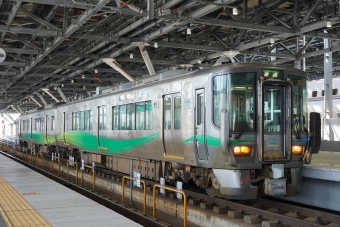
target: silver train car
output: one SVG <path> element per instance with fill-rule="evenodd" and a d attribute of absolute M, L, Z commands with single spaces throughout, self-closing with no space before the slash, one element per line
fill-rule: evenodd
<path fill-rule="evenodd" d="M 320 116 L 314 113 L 310 115 L 310 130 L 308 130 L 306 73 L 295 69 L 266 65 L 243 63 L 217 66 L 193 72 L 174 71 L 107 89 L 101 95 L 56 106 L 49 106 L 29 112 L 20 116 L 18 133 L 22 145 L 40 152 L 50 153 L 57 152 L 63 157 L 74 156 L 76 161 L 85 160 L 85 164 L 93 162 L 106 168 L 126 173 L 130 172 L 130 161 L 133 160 L 133 170 L 141 173 L 142 177 L 157 181 L 163 176 L 169 184 L 179 181 L 195 184 L 213 196 L 223 196 L 229 199 L 254 199 L 261 195 L 295 196 L 301 187 L 301 166 L 310 162 L 312 154 L 319 152 L 320 142 Z"/>

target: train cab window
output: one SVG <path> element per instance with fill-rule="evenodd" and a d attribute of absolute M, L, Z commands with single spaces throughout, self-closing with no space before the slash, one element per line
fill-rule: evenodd
<path fill-rule="evenodd" d="M 152 115 L 152 102 L 150 101 L 146 101 L 145 104 L 146 109 L 145 118 L 145 130 L 151 130 L 151 125 L 152 119 L 151 121 Z"/>
<path fill-rule="evenodd" d="M 322 96 L 324 96 L 324 90 L 322 90 Z"/>
<path fill-rule="evenodd" d="M 174 100 L 174 129 L 181 129 L 181 97 L 175 97 Z"/>
<path fill-rule="evenodd" d="M 213 121 L 216 126 L 220 128 L 221 122 L 221 110 L 225 109 L 229 111 L 230 117 L 230 130 L 234 131 L 238 131 L 251 132 L 255 130 L 255 122 L 256 117 L 254 108 L 256 104 L 254 100 L 256 99 L 255 92 L 256 88 L 255 86 L 256 78 L 256 74 L 248 72 L 249 73 L 236 73 L 220 75 L 213 78 Z"/>
<path fill-rule="evenodd" d="M 317 91 L 312 91 L 312 97 L 317 97 Z"/>
<path fill-rule="evenodd" d="M 126 130 L 126 115 L 127 107 L 126 105 L 122 105 L 120 106 L 119 107 L 119 130 Z"/>
<path fill-rule="evenodd" d="M 133 103 L 127 105 L 127 125 L 126 129 L 129 130 L 134 130 L 135 128 L 135 104 Z"/>
<path fill-rule="evenodd" d="M 115 106 L 114 108 L 113 106 L 113 117 L 112 124 L 113 122 L 112 129 L 113 130 L 118 130 L 119 120 L 119 106 Z"/>
<path fill-rule="evenodd" d="M 51 116 L 51 131 L 54 131 L 55 125 L 55 117 L 53 116 Z"/>
<path fill-rule="evenodd" d="M 166 99 L 165 97 L 164 104 L 164 112 L 165 116 L 164 117 L 165 119 L 164 124 L 165 122 L 164 126 L 165 130 L 170 130 L 171 128 L 171 97 L 167 97 Z"/>
<path fill-rule="evenodd" d="M 93 117 L 92 110 L 87 110 L 89 111 L 85 111 L 84 115 L 86 116 L 84 116 L 85 120 L 85 130 L 92 130 L 92 125 Z"/>
<path fill-rule="evenodd" d="M 136 130 L 145 130 L 145 103 L 143 102 L 139 102 L 141 103 L 136 103 Z"/>
<path fill-rule="evenodd" d="M 338 95 L 338 89 L 332 89 L 332 95 Z"/>

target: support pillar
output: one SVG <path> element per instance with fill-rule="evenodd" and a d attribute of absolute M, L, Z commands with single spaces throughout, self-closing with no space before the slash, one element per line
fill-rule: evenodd
<path fill-rule="evenodd" d="M 323 122 L 324 126 L 323 139 L 326 140 L 333 141 L 334 139 L 334 134 L 329 119 L 333 118 L 332 97 L 332 52 L 328 52 L 324 54 L 324 120 Z M 329 39 L 324 39 L 324 49 L 331 48 L 331 40 Z M 329 136 L 326 135 L 327 131 L 329 132 Z"/>

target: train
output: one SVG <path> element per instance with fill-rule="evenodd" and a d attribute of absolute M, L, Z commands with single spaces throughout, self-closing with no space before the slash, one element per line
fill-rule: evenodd
<path fill-rule="evenodd" d="M 140 173 L 143 178 L 158 181 L 163 177 L 167 184 L 173 185 L 178 181 L 204 189 L 209 195 L 238 200 L 251 200 L 263 195 L 280 196 L 295 196 L 301 188 L 301 173 L 303 164 L 309 164 L 313 153 L 318 153 L 320 146 L 320 114 L 312 112 L 308 117 L 307 104 L 307 75 L 298 69 L 263 64 L 237 63 L 217 66 L 194 71 L 174 70 L 105 89 L 91 97 L 60 104 L 52 104 L 29 111 L 19 117 L 18 132 L 21 145 L 36 151 L 46 153 L 56 153 L 64 158 L 72 157 L 77 161 L 84 160 L 85 164 L 94 163 L 98 166 L 129 174 L 131 162 L 133 170 Z"/>
<path fill-rule="evenodd" d="M 324 98 L 325 94 L 324 87 L 324 81 L 325 80 L 321 79 L 320 80 L 316 80 L 308 81 L 307 85 L 308 89 L 308 108 L 309 112 L 319 112 L 323 118 L 324 114 Z M 339 94 L 340 88 L 340 78 L 336 77 L 332 79 L 332 113 L 331 118 L 340 118 L 340 92 Z"/>

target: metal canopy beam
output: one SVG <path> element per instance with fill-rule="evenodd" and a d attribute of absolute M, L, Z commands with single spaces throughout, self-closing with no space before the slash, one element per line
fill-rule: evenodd
<path fill-rule="evenodd" d="M 61 29 L 60 29 L 46 21 L 34 14 L 22 7 L 18 7 L 20 8 L 18 10 L 22 12 L 33 19 L 46 26 L 52 29 L 52 30 L 61 32 Z"/>
<path fill-rule="evenodd" d="M 15 4 L 12 5 L 12 13 L 8 16 L 7 21 L 5 26 L 4 25 L 0 25 L 0 27 L 6 27 L 10 26 L 11 25 L 16 13 L 17 13 L 17 11 L 20 6 L 22 1 L 18 0 L 17 0 Z M 0 45 L 2 45 L 2 43 L 5 37 L 7 31 L 3 30 L 0 39 Z"/>
<path fill-rule="evenodd" d="M 25 68 L 25 70 L 21 72 L 21 74 L 17 76 L 11 84 L 9 84 L 9 87 L 14 84 L 14 82 L 18 80 L 22 77 L 37 64 L 46 56 L 57 47 L 66 39 L 70 36 L 82 25 L 87 21 L 109 2 L 111 1 L 109 0 L 99 0 L 95 8 L 92 9 L 87 11 L 82 14 L 77 18 L 77 22 L 76 24 L 72 24 L 67 28 L 62 37 L 59 37 L 55 39 L 50 47 L 45 48 L 43 53 L 38 55 L 36 60 L 31 62 L 30 66 Z"/>
<path fill-rule="evenodd" d="M 6 52 L 14 53 L 23 54 L 38 54 L 38 50 L 22 49 L 18 48 L 2 47 L 1 48 Z"/>
<path fill-rule="evenodd" d="M 61 32 L 48 30 L 44 29 L 36 29 L 20 27 L 11 27 L 3 25 L 0 25 L 0 31 L 6 33 L 4 32 L 20 33 L 27 34 L 31 34 L 41 36 L 58 36 L 62 35 Z"/>

